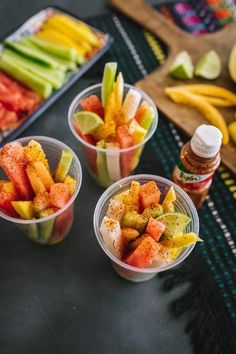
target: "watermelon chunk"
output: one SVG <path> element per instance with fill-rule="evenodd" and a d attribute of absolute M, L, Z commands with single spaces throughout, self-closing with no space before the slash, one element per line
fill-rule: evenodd
<path fill-rule="evenodd" d="M 63 183 L 56 183 L 52 185 L 50 189 L 50 200 L 52 205 L 57 208 L 61 208 L 69 201 L 70 197 L 70 191 L 68 185 L 67 185 Z"/>
<path fill-rule="evenodd" d="M 134 118 L 138 121 L 136 122 L 140 122 L 140 121 L 145 112 L 149 106 L 147 102 L 144 100 L 139 106 L 136 113 Z"/>
<path fill-rule="evenodd" d="M 7 192 L 0 192 L 0 210 L 9 216 L 14 217 L 18 217 L 18 215 L 13 207 L 11 203 L 12 201 L 16 201 L 16 197 L 14 194 Z"/>
<path fill-rule="evenodd" d="M 150 218 L 146 227 L 146 229 L 145 233 L 151 236 L 155 241 L 159 241 L 160 238 L 166 227 L 162 222 L 151 217 Z"/>
<path fill-rule="evenodd" d="M 97 170 L 97 155 L 96 150 L 90 149 L 89 147 L 85 146 L 83 148 L 87 158 L 87 162 L 90 168 L 93 172 L 96 172 Z M 96 145 L 95 139 L 94 139 L 92 135 L 88 134 L 87 135 L 83 134 L 82 133 L 76 125 L 75 128 L 80 137 L 88 143 L 92 145 Z"/>
<path fill-rule="evenodd" d="M 144 210 L 146 208 L 152 208 L 156 207 L 159 203 L 160 197 L 160 191 L 154 181 L 150 181 L 150 182 L 143 184 L 140 189 L 140 205 L 142 210 Z"/>
<path fill-rule="evenodd" d="M 17 125 L 18 121 L 18 118 L 16 113 L 12 111 L 7 110 L 0 102 L 0 131 L 3 131 L 7 129 L 13 128 Z"/>
<path fill-rule="evenodd" d="M 117 141 L 119 144 L 121 149 L 128 148 L 132 146 L 133 146 L 134 142 L 133 141 L 133 137 L 130 135 L 128 126 L 126 125 L 121 125 L 117 127 L 116 133 L 116 137 Z M 131 152 L 122 152 L 120 157 L 121 165 L 121 171 L 122 177 L 125 177 L 130 175 L 132 171 L 132 163 L 133 151 L 129 151 Z"/>
<path fill-rule="evenodd" d="M 157 256 L 159 252 L 160 247 L 158 243 L 150 236 L 145 236 L 135 250 L 127 257 L 124 260 L 124 262 L 132 266 L 141 268 L 145 268 L 151 265 L 151 264 L 155 259 Z"/>
<path fill-rule="evenodd" d="M 36 213 L 40 213 L 45 210 L 51 207 L 50 195 L 49 194 L 47 191 L 40 191 L 35 197 L 33 201 L 33 208 Z"/>
<path fill-rule="evenodd" d="M 93 112 L 97 114 L 102 118 L 104 118 L 104 109 L 100 100 L 98 96 L 96 95 L 90 95 L 90 96 L 85 98 L 80 101 L 80 105 L 82 109 L 82 110 L 89 111 Z"/>
<path fill-rule="evenodd" d="M 31 200 L 33 196 L 33 191 L 30 184 L 26 171 L 26 166 L 27 166 L 23 148 L 19 142 L 13 142 L 4 146 L 0 151 L 0 165 L 3 169 L 10 180 L 14 186 L 19 196 L 22 200 Z"/>

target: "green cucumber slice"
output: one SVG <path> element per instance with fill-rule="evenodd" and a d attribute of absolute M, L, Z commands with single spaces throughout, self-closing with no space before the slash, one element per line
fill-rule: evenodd
<path fill-rule="evenodd" d="M 28 39 L 34 44 L 40 48 L 51 54 L 64 58 L 65 60 L 72 61 L 77 61 L 77 53 L 75 49 L 76 48 L 71 48 L 59 45 L 53 44 L 55 43 L 50 43 L 41 39 L 40 39 L 35 36 L 29 36 Z"/>
<path fill-rule="evenodd" d="M 97 151 L 97 161 L 96 159 L 97 167 L 98 182 L 101 186 L 105 187 L 109 186 L 111 182 L 110 181 L 108 173 L 107 166 L 106 156 L 105 152 Z M 102 140 L 98 142 L 96 146 L 100 148 L 106 149 L 105 148 L 106 144 L 104 140 Z"/>
<path fill-rule="evenodd" d="M 21 39 L 19 43 L 32 50 L 39 55 L 42 55 L 46 57 L 50 60 L 52 60 L 58 64 L 59 70 L 65 71 L 68 70 L 75 70 L 77 67 L 76 63 L 73 61 L 69 61 L 55 55 L 50 54 L 45 52 L 45 51 L 38 47 L 27 38 Z"/>
<path fill-rule="evenodd" d="M 3 51 L 2 55 L 2 59 L 13 65 L 24 68 L 29 71 L 36 75 L 37 75 L 42 79 L 48 82 L 56 89 L 60 88 L 63 84 L 65 77 L 65 76 L 62 72 L 58 71 L 57 72 L 53 69 L 43 66 L 29 59 L 28 58 L 18 54 L 17 53 L 7 49 Z"/>
<path fill-rule="evenodd" d="M 0 57 L 0 68 L 8 74 L 16 79 L 25 85 L 36 91 L 38 93 L 44 98 L 48 98 L 52 93 L 52 85 L 38 77 L 34 74 L 30 72 L 25 69 L 6 61 Z"/>
<path fill-rule="evenodd" d="M 101 93 L 103 107 L 107 106 L 106 105 L 107 100 L 113 88 L 114 80 L 115 82 L 115 77 L 117 69 L 117 63 L 115 62 L 110 62 L 106 63 L 103 74 L 102 84 Z"/>
<path fill-rule="evenodd" d="M 54 223 L 55 222 L 55 218 L 52 218 L 52 219 L 42 222 L 39 225 L 39 242 L 42 244 L 47 244 L 49 241 L 52 235 Z M 45 212 L 41 212 L 39 216 L 40 216 L 40 218 L 46 217 L 49 215 Z"/>
<path fill-rule="evenodd" d="M 68 174 L 71 164 L 73 160 L 73 154 L 68 150 L 63 150 L 61 156 L 60 160 L 56 168 L 55 175 L 55 177 L 54 178 L 56 183 L 63 183 L 67 174 Z"/>
<path fill-rule="evenodd" d="M 57 68 L 59 66 L 57 62 L 51 58 L 50 58 L 42 53 L 35 52 L 32 48 L 27 47 L 22 44 L 10 41 L 11 40 L 5 40 L 4 43 L 5 46 L 19 53 L 44 65 L 48 67 Z"/>

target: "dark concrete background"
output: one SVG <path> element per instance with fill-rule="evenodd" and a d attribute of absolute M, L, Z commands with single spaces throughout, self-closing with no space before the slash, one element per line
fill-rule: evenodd
<path fill-rule="evenodd" d="M 170 314 L 168 308 L 172 300 L 181 295 L 184 289 L 177 289 L 168 294 L 163 292 L 161 288 L 162 281 L 157 277 L 147 283 L 133 284 L 118 277 L 111 267 L 108 259 L 97 244 L 92 226 L 93 211 L 102 190 L 94 185 L 84 169 L 83 184 L 76 203 L 75 221 L 68 239 L 59 245 L 51 247 L 39 246 L 30 241 L 12 225 L 0 220 L 0 354 L 16 354 L 93 353 L 105 354 L 154 353 L 170 354 L 191 353 L 189 339 L 184 330 L 186 318 L 176 320 Z M 82 17 L 108 12 L 104 0 L 89 0 L 83 1 L 69 0 L 59 1 L 1 0 L 0 5 L 0 34 L 1 38 L 19 25 L 38 10 L 48 5 L 60 5 Z M 90 79 L 82 78 L 47 111 L 41 118 L 25 131 L 22 136 L 39 135 L 51 136 L 63 141 L 76 151 L 84 167 L 83 157 L 67 125 L 67 112 L 70 102 L 77 93 L 92 83 L 98 82 L 100 78 Z"/>

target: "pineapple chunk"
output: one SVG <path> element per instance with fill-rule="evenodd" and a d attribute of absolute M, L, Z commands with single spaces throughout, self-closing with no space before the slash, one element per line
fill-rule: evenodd
<path fill-rule="evenodd" d="M 137 211 L 139 208 L 139 197 L 140 187 L 140 183 L 135 181 L 132 181 L 131 184 L 130 189 L 123 192 L 122 192 L 114 197 L 114 199 L 119 201 L 125 205 L 125 211 L 133 211 L 133 210 Z"/>
<path fill-rule="evenodd" d="M 70 195 L 73 195 L 75 191 L 76 187 L 76 183 L 77 184 L 75 179 L 68 175 L 65 178 L 64 183 L 68 185 L 70 193 Z"/>
<path fill-rule="evenodd" d="M 108 123 L 113 120 L 113 118 L 117 108 L 116 103 L 116 99 L 114 91 L 113 93 L 112 91 L 108 97 L 105 108 L 105 123 Z"/>
<path fill-rule="evenodd" d="M 34 140 L 30 140 L 27 145 L 27 146 L 24 147 L 24 155 L 25 155 L 28 162 L 28 163 L 37 162 L 42 162 L 49 171 L 49 166 L 48 161 L 42 147 L 40 143 Z"/>
<path fill-rule="evenodd" d="M 27 169 L 26 167 L 26 172 L 28 176 L 30 183 L 35 194 L 37 194 L 42 191 L 46 191 L 46 190 L 43 183 L 36 172 L 36 171 L 33 165 L 32 164 L 28 164 Z"/>
<path fill-rule="evenodd" d="M 12 205 L 16 211 L 22 219 L 30 220 L 33 219 L 34 216 L 33 203 L 32 201 L 15 201 L 11 202 Z"/>
<path fill-rule="evenodd" d="M 119 109 L 121 108 L 123 100 L 124 82 L 123 76 L 121 72 L 120 72 L 117 77 L 116 81 L 113 86 L 113 91 L 115 95 L 116 104 Z"/>
<path fill-rule="evenodd" d="M 116 126 L 114 120 L 112 120 L 107 123 L 105 123 L 98 128 L 93 134 L 97 142 L 98 141 L 102 140 L 109 141 L 114 140 L 116 136 Z"/>
<path fill-rule="evenodd" d="M 134 144 L 138 144 L 141 143 L 144 139 L 146 135 L 147 131 L 139 125 L 139 123 L 134 119 L 133 118 L 129 126 L 129 132 L 133 137 Z"/>
<path fill-rule="evenodd" d="M 128 228 L 122 228 L 121 230 L 121 234 L 122 238 L 123 238 L 127 241 L 131 241 L 135 239 L 139 236 L 139 232 L 136 230 L 132 228 L 126 227 Z"/>

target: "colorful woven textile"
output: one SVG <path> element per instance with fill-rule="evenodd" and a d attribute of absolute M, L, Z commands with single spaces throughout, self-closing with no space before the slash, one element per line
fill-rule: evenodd
<path fill-rule="evenodd" d="M 192 342 L 196 353 L 233 353 L 236 349 L 235 331 L 236 327 L 236 210 L 236 178 L 222 164 L 214 179 L 214 183 L 205 203 L 199 212 L 200 222 L 200 233 L 205 242 L 198 245 L 192 255 L 178 268 L 161 276 L 165 279 L 165 289 L 169 290 L 174 286 L 189 281 L 191 285 L 185 296 L 177 300 L 173 307 L 174 312 L 178 315 L 188 311 L 189 322 L 187 329 L 191 334 Z M 107 60 L 115 60 L 119 62 L 119 68 L 124 74 L 125 82 L 134 83 L 163 63 L 166 55 L 166 48 L 158 39 L 123 16 L 113 12 L 112 15 L 91 19 L 91 23 L 102 30 L 110 32 L 114 39 L 114 43 L 108 54 L 86 75 L 92 78 L 101 76 L 104 64 Z M 157 7 L 160 12 L 183 29 L 195 35 L 200 35 L 218 30 L 228 23 L 234 21 L 236 14 L 236 7 L 232 0 L 192 0 L 187 2 L 183 2 Z M 170 178 L 174 166 L 178 158 L 180 148 L 187 139 L 176 127 L 160 114 L 157 132 L 145 149 L 142 161 L 137 171 L 157 174 Z"/>

